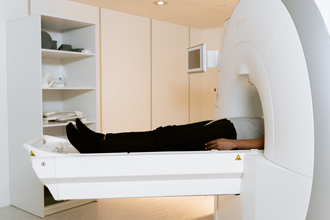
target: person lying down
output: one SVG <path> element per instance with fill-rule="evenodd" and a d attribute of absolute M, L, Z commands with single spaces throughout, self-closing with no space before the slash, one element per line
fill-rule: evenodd
<path fill-rule="evenodd" d="M 151 131 L 137 132 L 109 133 L 105 134 L 95 132 L 86 127 L 77 117 L 76 122 L 76 128 L 71 122 L 67 125 L 66 130 L 68 139 L 73 146 L 81 153 L 104 153 L 127 152 L 144 152 L 167 151 L 189 151 L 218 150 L 249 149 L 262 149 L 264 146 L 264 122 L 262 118 L 230 118 L 211 121 L 205 121 L 184 125 L 177 125 L 161 127 Z"/>

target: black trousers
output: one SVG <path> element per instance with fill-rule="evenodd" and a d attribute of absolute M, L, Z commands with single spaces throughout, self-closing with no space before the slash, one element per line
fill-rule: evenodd
<path fill-rule="evenodd" d="M 185 125 L 160 127 L 152 131 L 140 132 L 116 133 L 112 133 L 106 134 L 106 140 L 100 142 L 100 147 L 101 153 L 124 152 L 143 152 L 166 151 L 198 151 L 205 150 L 205 143 L 219 138 L 236 139 L 236 131 L 232 123 L 226 119 L 222 119 L 207 125 L 205 125 L 211 121 L 204 121 Z"/>

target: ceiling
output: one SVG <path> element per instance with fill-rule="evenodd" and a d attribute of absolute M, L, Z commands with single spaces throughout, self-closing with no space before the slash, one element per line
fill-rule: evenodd
<path fill-rule="evenodd" d="M 168 3 L 162 6 L 153 4 L 157 0 L 70 0 L 72 1 L 86 4 L 126 13 L 154 19 L 199 29 L 208 29 L 222 27 L 226 19 L 228 19 L 234 10 L 234 6 L 219 6 L 219 4 L 236 5 L 239 0 L 163 0 Z"/>

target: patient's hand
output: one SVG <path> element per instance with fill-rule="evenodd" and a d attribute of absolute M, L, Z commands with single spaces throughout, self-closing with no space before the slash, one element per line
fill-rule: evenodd
<path fill-rule="evenodd" d="M 232 139 L 228 139 L 222 138 L 221 139 L 217 139 L 206 143 L 206 148 L 204 149 L 211 150 L 211 149 L 218 150 L 231 150 L 238 147 L 236 145 L 236 140 Z"/>
<path fill-rule="evenodd" d="M 263 149 L 264 147 L 264 138 L 252 139 L 246 140 L 242 140 L 230 139 L 220 138 L 222 139 L 218 139 L 205 143 L 206 147 L 205 149 L 209 150 L 213 149 L 218 150 L 231 150 L 236 148 L 241 149 L 247 149 L 245 150 L 252 149 Z"/>

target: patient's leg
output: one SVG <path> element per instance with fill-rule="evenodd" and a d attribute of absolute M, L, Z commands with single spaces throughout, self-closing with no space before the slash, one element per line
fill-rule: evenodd
<path fill-rule="evenodd" d="M 87 137 L 98 140 L 115 139 L 128 139 L 135 138 L 150 137 L 150 131 L 140 132 L 132 132 L 112 133 L 108 133 L 106 134 L 95 132 L 88 128 L 85 124 L 81 122 L 81 120 L 77 118 L 76 120 L 77 130 L 83 134 Z"/>
<path fill-rule="evenodd" d="M 87 137 L 81 133 L 74 127 L 72 123 L 69 123 L 66 127 L 67 136 L 71 144 L 81 153 L 100 153 L 100 140 L 92 139 Z"/>
<path fill-rule="evenodd" d="M 146 138 L 150 138 L 156 134 L 161 130 L 161 132 L 173 130 L 174 129 L 178 131 L 179 130 L 183 130 L 192 128 L 201 127 L 210 122 L 211 121 L 205 121 L 199 122 L 183 125 L 160 127 L 152 131 L 133 132 L 111 133 L 107 133 L 105 136 L 103 133 L 99 133 L 95 132 L 90 129 L 77 118 L 76 121 L 77 129 L 83 134 L 87 137 L 94 139 L 100 140 L 119 139 L 127 139 Z"/>
<path fill-rule="evenodd" d="M 164 128 L 161 127 L 150 133 L 149 137 L 131 138 L 121 138 L 102 140 L 98 140 L 89 138 L 85 135 L 77 130 L 75 128 L 70 122 L 67 126 L 67 136 L 72 145 L 81 153 L 103 153 L 126 152 L 142 152 L 165 151 L 204 150 L 205 146 L 201 138 L 201 133 L 200 129 L 202 128 L 204 123 L 194 126 L 168 126 Z"/>
<path fill-rule="evenodd" d="M 202 131 L 204 127 L 209 121 L 200 122 L 186 125 L 172 126 L 160 127 L 155 130 L 148 133 L 148 135 L 137 135 L 133 138 L 120 138 L 114 139 L 110 138 L 100 142 L 101 152 L 143 152 L 166 151 L 198 151 L 205 150 L 205 144 Z"/>
<path fill-rule="evenodd" d="M 112 133 L 107 133 L 106 136 L 106 140 L 115 139 L 131 139 L 150 138 L 155 137 L 155 135 L 160 134 L 158 133 L 174 130 L 178 131 L 180 130 L 184 130 L 190 128 L 201 127 L 211 121 L 201 121 L 203 122 L 198 122 L 189 124 L 179 125 L 171 125 L 163 127 L 159 127 L 156 129 L 151 131 L 133 132 Z"/>
<path fill-rule="evenodd" d="M 75 127 L 70 123 L 67 127 L 67 136 L 72 145 L 76 147 L 79 152 L 84 153 L 100 153 L 123 152 L 138 152 L 161 151 L 188 151 L 205 150 L 205 139 L 204 135 L 205 125 L 208 121 L 185 125 L 160 127 L 153 131 L 149 132 L 139 132 L 127 133 L 111 134 L 111 138 L 107 138 L 106 140 L 102 140 L 89 138 L 89 136 L 75 129 Z M 213 131 L 211 136 L 215 133 L 221 137 L 221 132 Z M 206 126 L 209 128 L 214 126 Z M 93 133 L 93 131 L 89 130 Z"/>
<path fill-rule="evenodd" d="M 89 138 L 85 135 L 76 129 L 75 128 L 72 123 L 69 123 L 66 128 L 68 138 L 71 144 L 81 153 L 103 153 L 126 152 L 140 152 L 155 151 L 155 146 L 153 146 L 150 138 L 140 138 L 122 139 L 118 139 L 100 140 Z"/>
<path fill-rule="evenodd" d="M 76 118 L 76 122 L 77 130 L 81 132 L 82 134 L 87 135 L 85 136 L 93 139 L 102 140 L 106 139 L 104 134 L 95 132 L 90 129 L 83 123 L 81 121 L 79 118 Z"/>

